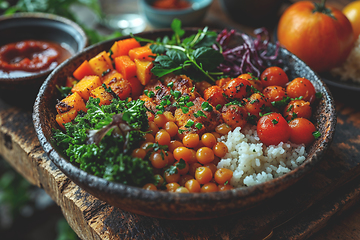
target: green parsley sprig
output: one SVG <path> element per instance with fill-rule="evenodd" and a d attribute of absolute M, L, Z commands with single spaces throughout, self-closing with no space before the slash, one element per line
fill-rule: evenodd
<path fill-rule="evenodd" d="M 170 73 L 180 74 L 184 74 L 196 81 L 205 80 L 212 82 L 215 82 L 214 76 L 224 75 L 222 72 L 215 72 L 217 67 L 224 61 L 223 55 L 218 51 L 210 47 L 216 43 L 217 32 L 209 31 L 207 27 L 198 31 L 198 33 L 183 39 L 185 32 L 181 27 L 181 22 L 178 18 L 173 20 L 171 27 L 174 32 L 173 36 L 170 38 L 166 36 L 162 40 L 158 39 L 155 41 L 134 36 L 133 37 L 138 41 L 152 43 L 150 47 L 153 53 L 158 54 L 154 61 L 154 66 L 151 71 L 155 76 L 160 77 Z"/>

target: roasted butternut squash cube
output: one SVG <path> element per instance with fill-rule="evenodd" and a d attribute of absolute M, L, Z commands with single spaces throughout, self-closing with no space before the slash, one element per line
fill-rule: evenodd
<path fill-rule="evenodd" d="M 129 51 L 130 50 L 141 46 L 139 42 L 138 42 L 133 38 L 130 38 L 121 40 L 115 42 L 111 48 L 112 55 L 110 56 L 114 59 L 119 56 L 121 56 L 128 55 Z"/>
<path fill-rule="evenodd" d="M 115 58 L 114 60 L 115 64 L 115 68 L 118 72 L 122 74 L 125 79 L 128 79 L 134 77 L 136 74 L 136 65 L 134 61 L 130 59 L 130 57 L 126 55 L 122 56 L 120 56 Z"/>
<path fill-rule="evenodd" d="M 62 113 L 56 115 L 56 120 L 59 125 L 62 129 L 65 129 L 64 124 L 70 122 L 76 118 L 78 112 L 77 111 L 75 108 L 72 109 L 66 112 Z"/>
<path fill-rule="evenodd" d="M 130 50 L 128 56 L 129 54 L 130 59 L 134 61 L 136 59 L 148 61 L 152 61 L 155 59 L 156 55 L 157 54 L 152 53 L 152 52 L 149 46 L 147 44 L 146 46 L 138 47 L 139 48 L 134 48 Z"/>
<path fill-rule="evenodd" d="M 139 97 L 142 92 L 144 87 L 142 85 L 138 79 L 139 78 L 133 77 L 126 80 L 130 81 L 129 82 L 131 86 L 132 92 L 131 94 L 132 98 L 136 98 Z"/>
<path fill-rule="evenodd" d="M 58 103 L 56 105 L 57 112 L 60 114 L 61 113 L 67 112 L 71 110 L 72 109 L 76 109 L 76 111 L 81 111 L 79 110 L 87 111 L 86 106 L 82 97 L 76 92 L 72 94 L 63 99 Z"/>
<path fill-rule="evenodd" d="M 100 100 L 99 106 L 100 105 L 106 105 L 110 104 L 113 97 L 111 94 L 112 93 L 107 92 L 103 86 L 99 86 L 91 91 L 90 96 L 94 98 L 99 98 Z"/>
<path fill-rule="evenodd" d="M 123 77 L 122 74 L 121 74 L 117 71 L 116 70 L 112 70 L 112 71 L 108 73 L 103 76 L 102 75 L 101 81 L 102 79 L 102 83 L 106 84 L 107 87 L 108 85 L 109 87 L 110 83 L 114 82 L 119 81 L 124 78 Z"/>
<path fill-rule="evenodd" d="M 91 68 L 98 76 L 102 76 L 106 71 L 113 70 L 113 68 L 111 60 L 105 50 L 89 60 L 89 64 Z"/>
<path fill-rule="evenodd" d="M 86 76 L 81 80 L 73 87 L 71 91 L 74 93 L 75 92 L 77 92 L 81 97 L 87 101 L 88 100 L 90 96 L 90 92 L 94 89 L 102 85 L 102 83 L 99 77 L 95 75 L 93 76 Z"/>
<path fill-rule="evenodd" d="M 121 100 L 125 100 L 126 98 L 130 97 L 132 90 L 131 85 L 129 81 L 124 79 L 121 79 L 121 80 L 113 82 L 110 83 L 109 86 L 116 95 L 118 95 Z"/>
<path fill-rule="evenodd" d="M 135 59 L 136 69 L 136 75 L 141 84 L 145 86 L 150 80 L 152 77 L 152 75 L 151 70 L 153 66 L 153 62 L 151 61 L 147 61 L 143 60 Z"/>

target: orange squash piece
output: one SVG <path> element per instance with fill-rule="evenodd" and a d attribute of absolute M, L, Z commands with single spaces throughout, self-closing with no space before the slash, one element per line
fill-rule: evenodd
<path fill-rule="evenodd" d="M 94 89 L 90 92 L 90 97 L 97 98 L 101 99 L 99 105 L 106 105 L 110 104 L 113 97 L 109 92 L 107 92 L 103 86 L 100 86 Z"/>
<path fill-rule="evenodd" d="M 74 93 L 75 92 L 77 92 L 81 97 L 87 101 L 88 100 L 90 96 L 90 92 L 94 89 L 102 85 L 102 83 L 99 77 L 95 75 L 96 76 L 86 76 L 81 80 L 73 87 L 71 91 Z"/>
<path fill-rule="evenodd" d="M 109 86 L 115 94 L 117 94 L 121 100 L 125 100 L 126 98 L 130 97 L 132 90 L 131 85 L 129 81 L 125 79 L 121 79 L 120 81 L 111 82 L 109 85 Z"/>
<path fill-rule="evenodd" d="M 92 68 L 87 60 L 86 60 L 73 72 L 73 76 L 78 80 L 80 80 L 84 77 L 90 75 L 96 75 L 96 74 Z"/>
<path fill-rule="evenodd" d="M 65 129 L 64 124 L 70 122 L 76 118 L 78 112 L 77 111 L 75 108 L 72 108 L 72 109 L 66 112 L 62 113 L 56 115 L 56 120 L 59 125 L 63 130 Z"/>
<path fill-rule="evenodd" d="M 141 84 L 145 86 L 150 80 L 152 77 L 151 68 L 152 70 L 153 65 L 152 61 L 147 61 L 136 59 L 135 58 L 136 70 L 136 75 Z"/>
<path fill-rule="evenodd" d="M 91 68 L 95 73 L 96 75 L 101 76 L 102 76 L 104 72 L 113 70 L 112 62 L 111 61 L 105 50 L 89 60 L 89 64 Z"/>
<path fill-rule="evenodd" d="M 113 82 L 119 81 L 124 78 L 123 77 L 120 73 L 115 70 L 112 70 L 112 71 L 103 76 L 102 77 L 101 79 L 102 83 L 106 84 L 107 87 Z"/>
<path fill-rule="evenodd" d="M 139 97 L 143 90 L 143 86 L 142 85 L 138 79 L 139 78 L 133 77 L 129 79 L 127 79 L 129 82 L 131 86 L 132 91 L 131 94 L 132 98 L 136 98 Z"/>
<path fill-rule="evenodd" d="M 70 111 L 72 109 L 76 109 L 74 110 L 78 111 L 82 110 L 86 112 L 87 111 L 86 106 L 82 97 L 76 92 L 72 94 L 61 100 L 56 106 L 57 111 L 59 114 Z"/>
<path fill-rule="evenodd" d="M 128 55 L 130 49 L 136 48 L 141 46 L 139 42 L 138 42 L 133 38 L 130 38 L 126 39 L 120 40 L 114 43 L 110 50 L 112 51 L 112 56 L 111 54 L 112 59 L 114 59 L 119 56 Z"/>
<path fill-rule="evenodd" d="M 115 69 L 121 74 L 122 74 L 125 79 L 128 79 L 134 77 L 136 74 L 136 66 L 134 61 L 130 59 L 130 57 L 126 55 L 122 56 L 120 56 L 115 58 L 114 60 L 115 64 Z"/>
<path fill-rule="evenodd" d="M 156 58 L 153 58 L 156 57 L 156 54 L 152 53 L 152 52 L 149 46 L 147 44 L 146 46 L 138 47 L 139 48 L 134 48 L 130 50 L 128 56 L 129 54 L 130 59 L 134 61 L 134 59 L 136 59 L 148 61 L 152 61 Z M 152 55 L 153 57 L 151 57 Z"/>

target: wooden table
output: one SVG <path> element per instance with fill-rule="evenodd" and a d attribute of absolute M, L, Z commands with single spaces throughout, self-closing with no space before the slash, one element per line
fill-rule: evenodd
<path fill-rule="evenodd" d="M 97 199 L 81 189 L 66 177 L 45 155 L 34 132 L 31 116 L 32 109 L 24 106 L 20 107 L 7 103 L 0 97 L 0 154 L 20 173 L 31 183 L 43 188 L 61 208 L 65 217 L 80 238 L 88 240 L 97 239 L 262 239 L 266 237 L 270 239 L 305 239 L 310 237 L 317 240 L 328 239 L 360 239 L 360 208 L 355 206 L 360 200 L 360 116 L 359 95 L 355 92 L 346 92 L 339 89 L 331 89 L 336 102 L 336 109 L 338 114 L 336 131 L 332 145 L 324 158 L 311 173 L 287 190 L 277 195 L 272 199 L 242 213 L 219 219 L 196 221 L 173 221 L 150 218 L 129 213 L 113 207 Z M 230 21 L 220 10 L 216 0 L 205 22 L 218 27 L 233 27 L 248 32 L 253 29 Z M 349 1 L 333 2 L 341 7 Z"/>

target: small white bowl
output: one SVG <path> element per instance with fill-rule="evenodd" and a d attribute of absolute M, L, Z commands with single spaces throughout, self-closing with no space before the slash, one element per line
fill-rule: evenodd
<path fill-rule="evenodd" d="M 171 26 L 172 21 L 176 18 L 182 21 L 182 26 L 190 26 L 195 24 L 199 24 L 203 19 L 213 0 L 186 0 L 192 5 L 188 8 L 177 10 L 165 10 L 154 8 L 152 5 L 155 0 L 139 0 L 139 7 L 140 11 L 148 22 L 155 28 L 166 28 Z"/>

